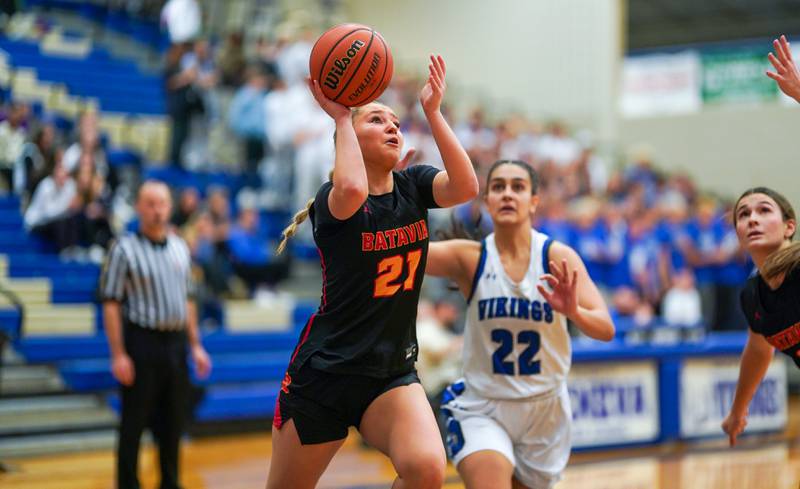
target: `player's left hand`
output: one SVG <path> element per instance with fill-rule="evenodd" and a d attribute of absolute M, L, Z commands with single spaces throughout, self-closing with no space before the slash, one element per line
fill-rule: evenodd
<path fill-rule="evenodd" d="M 397 171 L 401 171 L 408 167 L 413 159 L 417 152 L 416 148 L 409 148 L 406 153 L 404 157 L 396 164 L 395 169 Z"/>
<path fill-rule="evenodd" d="M 788 41 L 784 35 L 773 41 L 773 46 L 776 54 L 769 53 L 767 57 L 777 72 L 766 71 L 766 74 L 777 82 L 778 86 L 787 96 L 791 97 L 800 102 L 800 74 L 791 54 L 791 49 Z"/>
<path fill-rule="evenodd" d="M 212 368 L 212 363 L 210 358 L 205 349 L 200 344 L 191 348 L 191 353 L 192 359 L 196 373 L 199 379 L 204 379 L 208 377 Z"/>
<path fill-rule="evenodd" d="M 425 113 L 431 113 L 440 109 L 441 104 L 446 88 L 445 76 L 446 72 L 446 66 L 443 58 L 439 55 L 435 56 L 431 54 L 429 66 L 429 76 L 420 93 L 419 99 Z"/>
<path fill-rule="evenodd" d="M 553 292 L 548 291 L 542 284 L 537 285 L 538 290 L 555 311 L 563 314 L 568 317 L 573 317 L 577 312 L 578 305 L 577 294 L 577 270 L 569 270 L 566 259 L 563 259 L 559 268 L 553 260 L 549 264 L 551 273 L 545 274 L 541 276 L 541 280 L 546 281 Z"/>

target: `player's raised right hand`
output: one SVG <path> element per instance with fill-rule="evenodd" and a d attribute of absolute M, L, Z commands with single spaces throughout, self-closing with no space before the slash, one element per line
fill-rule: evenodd
<path fill-rule="evenodd" d="M 775 54 L 769 52 L 768 57 L 776 71 L 774 72 L 767 71 L 766 74 L 777 82 L 778 86 L 787 96 L 791 97 L 800 102 L 800 73 L 792 57 L 791 49 L 788 41 L 783 34 L 780 38 L 773 41 L 773 46 Z"/>
<path fill-rule="evenodd" d="M 343 105 L 333 101 L 326 97 L 319 85 L 318 81 L 308 78 L 307 82 L 310 90 L 315 99 L 323 110 L 336 121 L 345 117 L 350 117 L 350 109 Z"/>

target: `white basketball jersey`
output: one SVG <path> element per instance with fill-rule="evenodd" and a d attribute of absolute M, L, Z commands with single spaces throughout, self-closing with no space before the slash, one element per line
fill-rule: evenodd
<path fill-rule="evenodd" d="M 571 344 L 564 316 L 553 310 L 537 289 L 541 276 L 548 272 L 548 250 L 552 240 L 546 235 L 532 229 L 530 261 L 527 272 L 520 283 L 513 282 L 505 272 L 496 247 L 494 234 L 489 235 L 483 243 L 480 261 L 473 280 L 472 294 L 469 298 L 464 339 L 464 374 L 466 385 L 487 399 L 516 399 L 532 397 L 552 391 L 564 383 L 571 365 Z"/>

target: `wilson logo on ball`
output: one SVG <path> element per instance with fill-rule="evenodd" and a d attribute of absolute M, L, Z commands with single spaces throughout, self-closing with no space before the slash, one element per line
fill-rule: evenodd
<path fill-rule="evenodd" d="M 338 88 L 341 78 L 345 75 L 348 66 L 356 56 L 365 43 L 360 40 L 355 40 L 347 51 L 346 53 L 346 57 L 335 59 L 332 67 L 328 73 L 325 80 L 324 85 L 334 90 Z"/>
<path fill-rule="evenodd" d="M 349 107 L 362 106 L 378 98 L 390 83 L 393 72 L 393 64 L 392 55 L 387 44 L 381 35 L 370 27 L 359 24 L 343 24 L 331 28 L 320 36 L 312 49 L 309 61 L 309 69 L 312 79 L 317 80 L 322 93 L 331 100 Z"/>

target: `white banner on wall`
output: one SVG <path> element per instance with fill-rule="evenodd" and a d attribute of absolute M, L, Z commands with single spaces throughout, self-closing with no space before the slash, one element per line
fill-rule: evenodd
<path fill-rule="evenodd" d="M 739 370 L 739 357 L 722 357 L 711 359 L 689 359 L 684 362 L 680 375 L 680 432 L 682 437 L 689 437 L 715 435 L 723 435 L 721 424 L 730 409 L 737 385 Z M 749 409 L 748 424 L 744 433 L 784 429 L 787 422 L 787 374 L 784 359 L 779 357 L 774 359 L 768 371 L 758 389 Z"/>
<path fill-rule="evenodd" d="M 654 441 L 659 435 L 659 418 L 657 368 L 656 363 L 651 361 L 612 364 L 602 363 L 573 365 L 568 381 L 568 385 L 573 414 L 572 438 L 574 447 L 585 447 Z"/>
<path fill-rule="evenodd" d="M 702 107 L 701 89 L 701 62 L 699 54 L 693 50 L 674 54 L 659 54 L 629 57 L 624 60 L 620 101 L 620 109 L 623 117 L 643 117 L 673 114 L 680 114 L 698 111 Z"/>

